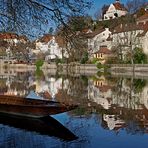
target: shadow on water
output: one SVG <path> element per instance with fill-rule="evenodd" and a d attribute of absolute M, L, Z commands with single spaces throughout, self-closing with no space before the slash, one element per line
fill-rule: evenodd
<path fill-rule="evenodd" d="M 31 132 L 36 132 L 42 135 L 44 135 L 56 137 L 60 139 L 65 141 L 69 141 L 76 140 L 78 137 L 73 134 L 70 130 L 65 127 L 59 122 L 52 117 L 48 116 L 40 118 L 26 118 L 18 116 L 13 115 L 1 114 L 0 112 L 0 124 L 7 125 L 11 127 L 12 127 L 25 130 Z"/>

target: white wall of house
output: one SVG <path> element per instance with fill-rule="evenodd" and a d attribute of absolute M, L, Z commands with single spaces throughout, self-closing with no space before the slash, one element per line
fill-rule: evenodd
<path fill-rule="evenodd" d="M 127 50 L 131 50 L 128 48 L 132 48 L 129 46 L 129 47 L 126 45 L 130 45 L 131 42 L 132 47 L 133 50 L 135 47 L 139 47 L 143 49 L 144 53 L 148 55 L 148 32 L 142 37 L 137 37 L 137 35 L 143 33 L 144 30 L 142 30 L 138 29 L 140 30 L 129 31 L 127 32 L 115 33 L 112 35 L 113 39 L 112 45 L 115 46 L 121 45 L 122 46 L 122 50 L 126 52 Z"/>
<path fill-rule="evenodd" d="M 42 42 L 38 42 L 37 40 L 36 45 L 36 50 L 38 51 L 42 51 L 44 53 L 48 51 L 48 43 Z M 35 50 L 35 52 L 36 52 L 36 51 Z"/>
<path fill-rule="evenodd" d="M 3 39 L 12 45 L 12 44 L 16 44 L 20 41 L 16 38 L 12 38 L 14 39 L 9 38 L 11 39 Z"/>
<path fill-rule="evenodd" d="M 148 30 L 147 33 L 144 35 L 146 36 L 144 36 L 140 39 L 144 53 L 148 55 Z"/>
<path fill-rule="evenodd" d="M 123 56 L 129 49 L 129 51 L 135 48 L 136 47 L 141 47 L 141 45 L 139 41 L 138 39 L 137 41 L 137 36 L 140 32 L 140 34 L 144 31 L 142 30 L 134 30 L 132 31 L 123 32 L 117 33 L 113 33 L 112 37 L 113 39 L 112 46 L 117 47 L 118 47 L 118 46 L 122 48 L 122 50 Z"/>
<path fill-rule="evenodd" d="M 45 52 L 50 53 L 46 56 L 46 60 L 51 59 L 55 59 L 56 57 L 61 58 L 62 58 L 62 50 L 63 50 L 61 46 L 60 48 L 57 42 L 56 41 L 54 36 L 50 41 L 46 43 L 44 42 L 37 41 L 36 44 L 36 50 L 38 51 L 42 51 L 40 52 L 47 53 Z"/>
<path fill-rule="evenodd" d="M 109 50 L 111 47 L 111 41 L 107 41 L 107 39 L 109 36 L 110 34 L 111 36 L 111 30 L 110 32 L 109 28 L 105 28 L 105 30 L 93 37 L 94 38 L 88 39 L 88 49 L 92 49 L 91 50 L 92 53 L 98 51 L 100 47 L 101 46 L 106 45 Z"/>
<path fill-rule="evenodd" d="M 44 78 L 48 81 L 41 81 L 43 80 L 39 81 L 37 80 L 32 83 L 33 84 L 37 87 L 36 88 L 35 92 L 40 93 L 45 92 L 49 92 L 49 93 L 52 97 L 53 99 L 59 91 L 59 90 L 64 89 L 68 89 L 68 87 L 69 81 L 67 80 L 62 80 L 62 78 L 57 79 L 53 77 L 46 77 Z"/>
<path fill-rule="evenodd" d="M 115 14 L 117 14 L 118 17 L 125 16 L 127 13 L 127 11 L 119 10 L 117 10 L 113 4 L 111 4 L 108 9 L 104 15 L 104 20 L 107 20 L 116 18 Z"/>

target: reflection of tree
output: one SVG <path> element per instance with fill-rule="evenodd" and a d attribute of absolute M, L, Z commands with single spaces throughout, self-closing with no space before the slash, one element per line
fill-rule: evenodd
<path fill-rule="evenodd" d="M 6 85 L 6 79 L 0 79 L 0 93 L 2 93 L 7 92 L 8 88 Z"/>
<path fill-rule="evenodd" d="M 60 101 L 69 103 L 71 102 L 72 104 L 72 102 L 76 104 L 81 102 L 83 104 L 87 104 L 88 100 L 87 99 L 87 84 L 88 79 L 85 77 L 73 77 L 69 76 L 68 79 L 64 76 L 63 76 L 61 85 L 61 89 L 58 90 L 58 94 L 56 94 L 56 98 Z"/>
<path fill-rule="evenodd" d="M 37 68 L 35 72 L 36 78 L 39 80 L 45 80 L 44 74 L 42 70 L 38 68 Z"/>
<path fill-rule="evenodd" d="M 142 79 L 144 80 L 140 79 L 135 79 L 133 83 L 134 87 L 134 92 L 137 93 L 142 92 L 143 89 L 146 85 L 146 80 Z"/>
<path fill-rule="evenodd" d="M 87 98 L 87 90 L 86 79 L 85 81 L 81 79 L 83 78 L 78 77 L 69 77 L 69 84 L 67 92 L 69 95 L 75 98 L 75 101 L 80 102 L 78 103 L 82 102 L 84 103 L 88 101 Z"/>

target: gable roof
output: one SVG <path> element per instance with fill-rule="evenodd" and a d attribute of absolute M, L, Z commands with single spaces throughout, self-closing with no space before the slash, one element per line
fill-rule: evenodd
<path fill-rule="evenodd" d="M 125 32 L 132 31 L 140 30 L 144 30 L 144 26 L 139 25 L 131 23 L 127 24 L 121 24 L 115 27 L 113 33 L 113 34 Z"/>
<path fill-rule="evenodd" d="M 118 10 L 127 11 L 127 10 L 124 6 L 124 5 L 119 2 L 117 2 L 113 3 L 113 4 L 116 10 Z"/>
<path fill-rule="evenodd" d="M 94 53 L 97 54 L 101 54 L 99 53 L 108 54 L 112 54 L 112 52 L 106 47 L 108 46 L 100 46 L 100 49 L 96 52 Z"/>
<path fill-rule="evenodd" d="M 116 0 L 114 4 L 113 2 L 113 4 L 116 10 L 127 11 L 127 10 L 124 6 L 124 4 L 121 4 L 119 0 Z"/>
<path fill-rule="evenodd" d="M 87 33 L 85 36 L 89 38 L 92 38 L 101 33 L 107 30 L 108 29 L 108 31 L 110 31 L 111 32 L 109 28 L 104 28 L 103 27 L 98 29 L 97 29 L 94 31 L 90 33 Z"/>
<path fill-rule="evenodd" d="M 42 37 L 37 41 L 42 42 L 48 43 L 51 39 L 52 40 L 53 39 L 53 35 L 49 34 L 44 34 L 43 37 Z"/>

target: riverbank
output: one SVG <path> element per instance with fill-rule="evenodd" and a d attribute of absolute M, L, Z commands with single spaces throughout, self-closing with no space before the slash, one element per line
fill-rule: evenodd
<path fill-rule="evenodd" d="M 65 75 L 95 75 L 99 71 L 103 72 L 103 69 L 98 69 L 96 65 L 94 64 L 84 64 L 76 63 L 64 64 L 60 64 L 56 65 L 55 63 L 51 63 L 49 64 L 45 62 L 43 66 L 42 65 L 41 70 L 46 71 L 49 73 L 55 74 L 57 73 Z M 135 65 L 127 64 L 111 64 L 106 67 L 110 67 L 107 70 L 111 75 L 122 76 L 122 75 L 127 76 L 143 77 L 148 77 L 148 64 L 133 64 Z M 18 72 L 27 71 L 34 71 L 36 70 L 36 66 L 35 65 L 25 64 L 7 64 L 0 65 L 0 70 L 3 71 L 9 69 L 14 70 Z"/>
<path fill-rule="evenodd" d="M 134 65 L 130 64 L 111 64 L 110 66 L 109 64 L 110 70 L 110 71 L 115 72 L 126 73 L 130 72 L 128 73 L 135 72 L 148 72 L 148 64 L 132 64 Z"/>
<path fill-rule="evenodd" d="M 127 64 L 114 64 L 110 65 L 110 70 L 109 70 L 112 76 L 119 77 L 126 77 L 128 78 L 133 77 L 137 79 L 147 79 L 148 77 L 148 64 L 133 64 L 135 65 Z"/>
<path fill-rule="evenodd" d="M 42 70 L 46 70 L 44 69 L 48 70 L 46 71 L 57 70 L 58 73 L 61 74 L 65 74 L 80 75 L 93 75 L 97 73 L 98 71 L 98 69 L 95 64 L 81 64 L 77 63 L 63 64 L 57 64 L 59 65 L 53 64 L 55 63 L 49 64 L 45 63 L 42 67 Z"/>

